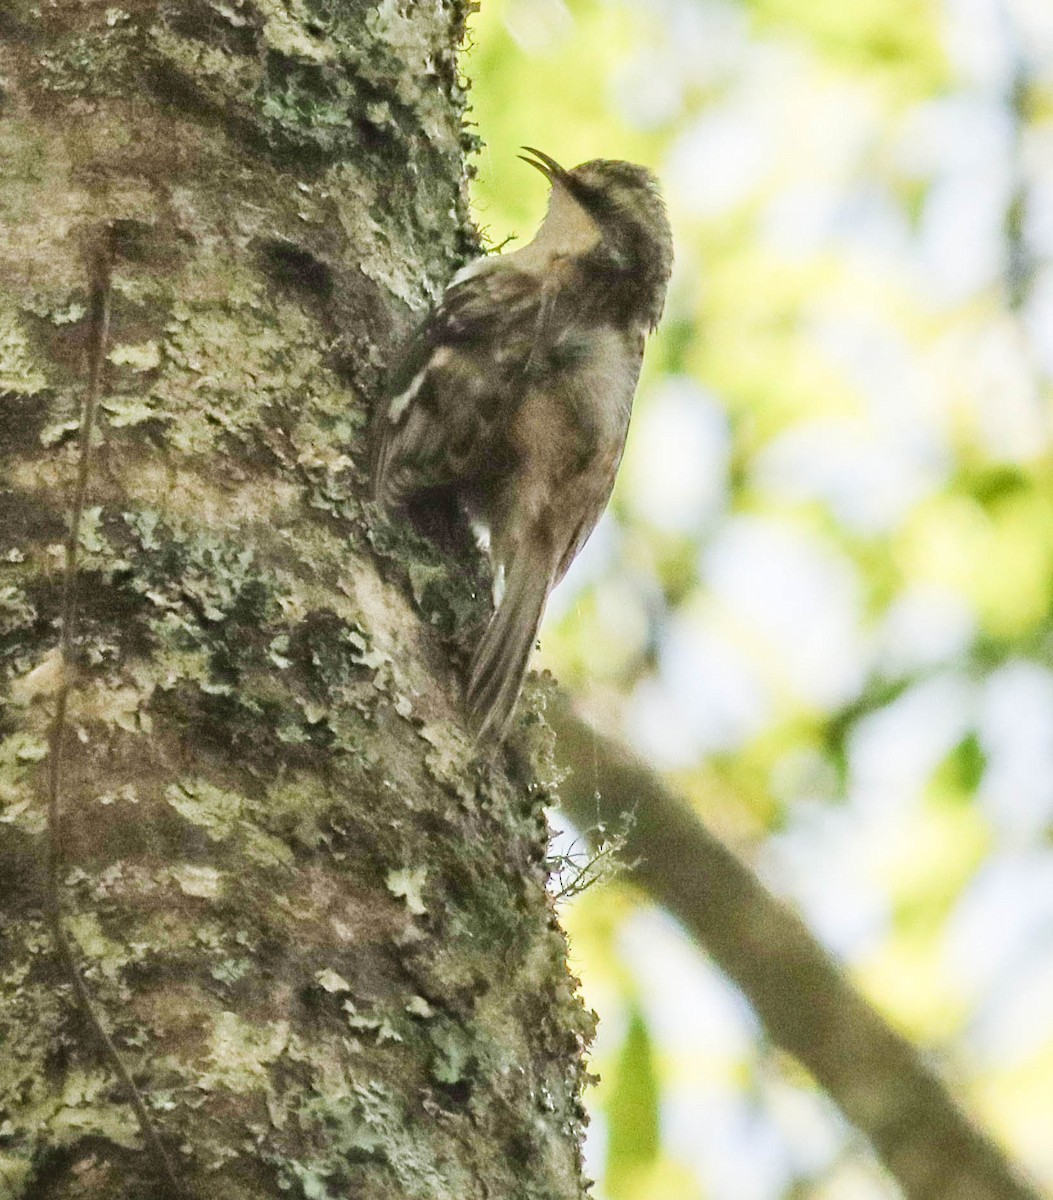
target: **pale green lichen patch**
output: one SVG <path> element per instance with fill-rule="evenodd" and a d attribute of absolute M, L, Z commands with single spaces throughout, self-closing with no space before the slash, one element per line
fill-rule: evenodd
<path fill-rule="evenodd" d="M 100 406 L 106 414 L 109 425 L 114 429 L 118 429 L 142 424 L 147 421 L 161 419 L 166 420 L 170 419 L 167 414 L 163 414 L 149 398 L 131 397 L 111 397 L 102 402 Z"/>
<path fill-rule="evenodd" d="M 375 55 L 371 68 L 378 83 L 382 81 L 391 87 L 395 101 L 417 112 L 423 131 L 433 143 L 440 145 L 450 137 L 449 107 L 432 100 L 442 94 L 440 84 L 456 70 L 452 48 L 447 42 L 449 14 L 436 4 L 422 21 L 420 13 L 410 13 L 407 6 L 398 0 L 382 0 L 366 13 L 365 26 L 373 34 L 382 52 Z M 412 64 L 412 69 L 406 70 L 405 64 Z M 455 75 L 453 87 L 457 87 Z"/>
<path fill-rule="evenodd" d="M 168 787 L 165 793 L 166 802 L 190 823 L 203 829 L 207 836 L 214 841 L 224 841 L 231 837 L 242 822 L 242 799 L 237 795 L 217 787 L 203 779 L 181 781 Z"/>
<path fill-rule="evenodd" d="M 444 786 L 449 788 L 466 802 L 472 801 L 476 794 L 475 771 L 475 750 L 466 734 L 442 726 L 422 725 L 418 731 L 420 737 L 432 747 L 425 757 L 425 764 L 432 778 Z"/>
<path fill-rule="evenodd" d="M 0 179 L 0 276 L 4 281 L 4 310 L 10 315 L 16 295 L 23 312 L 47 311 L 62 295 L 68 299 L 74 287 L 84 285 L 72 253 L 68 235 L 83 217 L 87 201 L 83 189 L 70 179 L 70 148 L 59 131 L 46 128 L 22 115 L 15 105 L 8 106 L 0 123 L 0 161 L 5 166 Z M 23 372 L 19 368 L 15 373 L 16 381 Z"/>
<path fill-rule="evenodd" d="M 235 1093 L 268 1090 L 270 1085 L 269 1066 L 284 1053 L 289 1044 L 290 1030 L 286 1022 L 259 1024 L 246 1021 L 233 1012 L 223 1012 L 217 1017 L 208 1040 L 207 1063 L 197 1085 L 206 1092 L 219 1088 Z"/>
<path fill-rule="evenodd" d="M 386 1042 L 402 1042 L 404 1039 L 390 1019 L 383 1015 L 369 1015 L 357 1013 L 356 1007 L 352 1001 L 346 1000 L 341 1007 L 347 1014 L 347 1024 L 352 1030 L 361 1031 L 367 1031 L 374 1036 L 377 1045 L 381 1045 Z"/>
<path fill-rule="evenodd" d="M 260 809 L 267 813 L 268 825 L 285 840 L 303 849 L 314 850 L 322 844 L 329 844 L 333 838 L 334 798 L 331 788 L 315 775 L 305 772 L 287 771 L 269 784 Z"/>
<path fill-rule="evenodd" d="M 429 1026 L 429 1035 L 435 1047 L 435 1054 L 431 1066 L 431 1073 L 436 1081 L 445 1085 L 452 1085 L 460 1082 L 465 1078 L 476 1051 L 473 1038 L 462 1025 L 441 1017 Z"/>
<path fill-rule="evenodd" d="M 0 640 L 30 627 L 36 616 L 36 609 L 24 590 L 15 584 L 0 586 Z"/>
<path fill-rule="evenodd" d="M 422 866 L 412 869 L 406 868 L 389 871 L 386 878 L 386 886 L 393 895 L 404 899 L 409 912 L 416 916 L 423 915 L 427 910 L 423 897 L 423 891 L 427 876 L 427 869 Z"/>
<path fill-rule="evenodd" d="M 350 985 L 343 977 L 333 970 L 326 968 L 316 973 L 315 981 L 325 992 L 332 993 L 348 992 L 352 990 Z"/>
<path fill-rule="evenodd" d="M 16 732 L 0 740 L 0 823 L 15 826 L 23 833 L 30 835 L 38 834 L 43 830 L 45 822 L 44 812 L 33 784 L 35 773 L 33 766 L 47 757 L 47 743 L 43 737 L 23 732 Z"/>
<path fill-rule="evenodd" d="M 67 296 L 60 300 L 52 299 L 48 305 L 40 309 L 33 309 L 57 326 L 79 323 L 87 313 L 87 307 L 84 303 L 71 299 Z"/>
<path fill-rule="evenodd" d="M 78 530 L 78 538 L 81 548 L 89 555 L 100 555 L 107 551 L 108 545 L 102 535 L 101 525 L 102 511 L 102 506 L 94 506 L 84 509 Z"/>
<path fill-rule="evenodd" d="M 198 100 L 226 109 L 236 109 L 239 101 L 246 104 L 258 84 L 259 64 L 251 58 L 231 54 L 221 47 L 209 45 L 198 38 L 183 37 L 164 24 L 154 22 L 149 31 L 149 49 L 159 62 L 183 80 Z M 216 11 L 222 21 L 222 8 L 214 6 Z"/>
<path fill-rule="evenodd" d="M 3 393 L 26 396 L 33 396 L 44 390 L 47 385 L 46 375 L 31 352 L 25 332 L 13 311 L 5 307 L 0 309 L 0 405 Z"/>
<path fill-rule="evenodd" d="M 202 899 L 216 899 L 222 894 L 223 878 L 220 872 L 213 867 L 190 863 L 178 863 L 171 867 L 171 873 L 183 894 L 190 897 Z"/>
<path fill-rule="evenodd" d="M 217 842 L 236 840 L 249 860 L 263 867 L 291 867 L 294 855 L 286 844 L 259 827 L 259 807 L 238 795 L 215 786 L 204 778 L 184 780 L 166 789 L 166 802 L 189 823 L 201 829 L 210 840 Z"/>
<path fill-rule="evenodd" d="M 18 1109 L 18 1122 L 6 1122 L 5 1137 L 26 1144 L 25 1171 L 14 1170 L 5 1178 L 0 1167 L 0 1196 L 17 1197 L 23 1194 L 19 1190 L 4 1191 L 1 1186 L 15 1182 L 25 1184 L 30 1181 L 33 1165 L 32 1149 L 36 1143 L 46 1141 L 49 1149 L 73 1146 L 90 1138 L 98 1138 L 126 1148 L 137 1148 L 140 1144 L 138 1123 L 128 1105 L 114 1097 L 114 1079 L 98 1070 L 85 1070 L 74 1067 L 65 1076 L 60 1090 L 50 1091 L 39 1085 L 22 1091 L 23 1103 Z M 3 1095 L 3 1082 L 0 1080 L 0 1099 Z"/>
<path fill-rule="evenodd" d="M 291 59 L 300 59 L 317 63 L 331 61 L 337 57 L 337 48 L 320 36 L 318 23 L 302 0 L 289 0 L 284 4 L 276 0 L 256 0 L 256 6 L 264 18 L 263 38 L 271 49 Z"/>
<path fill-rule="evenodd" d="M 98 1071 L 90 1072 L 74 1069 L 67 1075 L 61 1097 L 61 1103 L 47 1122 L 49 1135 L 57 1146 L 72 1145 L 90 1136 L 100 1137 L 121 1146 L 132 1148 L 140 1145 L 140 1131 L 134 1114 L 126 1103 L 113 1098 L 114 1084 L 112 1078 Z"/>
<path fill-rule="evenodd" d="M 291 396 L 296 383 L 279 361 L 288 351 L 279 327 L 251 323 L 233 314 L 212 311 L 196 313 L 169 326 L 165 349 L 168 367 L 150 391 L 153 406 L 165 413 L 173 446 L 183 453 L 205 455 L 213 451 L 224 435 L 241 436 L 261 423 L 267 408 L 277 400 Z"/>
<path fill-rule="evenodd" d="M 149 734 L 153 728 L 153 718 L 147 707 L 152 689 L 152 683 L 146 692 L 132 685 L 96 680 L 74 696 L 72 710 L 78 719 L 99 721 L 108 726 L 134 734 Z"/>
<path fill-rule="evenodd" d="M 38 81 L 43 90 L 55 93 L 84 97 L 96 95 L 110 97 L 127 93 L 131 87 L 133 66 L 140 49 L 134 30 L 127 21 L 119 20 L 112 24 L 106 23 L 87 36 L 72 36 L 52 40 L 48 49 L 37 57 Z"/>
<path fill-rule="evenodd" d="M 107 356 L 108 360 L 118 366 L 127 366 L 133 371 L 139 373 L 156 369 L 161 364 L 161 354 L 157 340 L 152 339 L 139 345 L 123 344 L 114 347 Z"/>
<path fill-rule="evenodd" d="M 73 914 L 66 921 L 67 929 L 84 956 L 100 974 L 112 980 L 117 980 L 127 963 L 134 957 L 128 947 L 120 945 L 109 938 L 104 932 L 98 914 L 91 912 Z"/>
<path fill-rule="evenodd" d="M 0 1150 L 0 1194 L 13 1200 L 24 1195 L 33 1170 L 31 1158 L 27 1155 L 17 1155 Z"/>
<path fill-rule="evenodd" d="M 301 1189 L 304 1196 L 334 1200 L 360 1189 L 366 1180 L 373 1180 L 369 1194 L 386 1199 L 435 1200 L 439 1197 L 471 1195 L 471 1175 L 452 1161 L 439 1158 L 424 1122 L 411 1120 L 397 1091 L 380 1081 L 350 1082 L 331 1073 L 321 1079 L 316 1094 L 297 1108 L 296 1117 L 306 1127 L 327 1129 L 325 1143 L 312 1154 L 283 1162 L 280 1176 Z M 363 1167 L 372 1161 L 384 1170 L 365 1174 Z"/>

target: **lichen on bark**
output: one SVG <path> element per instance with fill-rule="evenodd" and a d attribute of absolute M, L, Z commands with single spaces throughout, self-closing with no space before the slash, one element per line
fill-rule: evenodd
<path fill-rule="evenodd" d="M 13 1197 L 140 1196 L 152 1172 L 134 1116 L 73 1003 L 45 925 L 45 779 L 64 536 L 85 367 L 88 302 L 83 243 L 103 228 L 115 248 L 111 326 L 89 503 L 80 529 L 79 624 L 63 786 L 66 926 L 101 1017 L 131 1069 L 191 1196 L 578 1197 L 581 1052 L 591 1030 L 565 966 L 565 947 L 545 889 L 545 802 L 552 788 L 543 721 L 525 715 L 514 760 L 479 755 L 459 710 L 458 646 L 486 614 L 478 563 L 454 560 L 409 529 L 380 525 L 365 503 L 364 452 L 370 406 L 398 337 L 476 243 L 465 207 L 464 94 L 455 68 L 465 4 L 287 0 L 173 0 L 49 7 L 17 0 L 0 17 L 0 155 L 13 167 L 0 180 L 0 1045 L 0 1187 Z"/>

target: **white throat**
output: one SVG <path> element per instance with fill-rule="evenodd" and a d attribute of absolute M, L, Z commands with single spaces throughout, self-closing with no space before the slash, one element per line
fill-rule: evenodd
<path fill-rule="evenodd" d="M 601 238 L 600 226 L 560 183 L 554 181 L 551 192 L 548 211 L 534 239 L 526 246 L 508 256 L 517 258 L 516 265 L 522 269 L 531 270 L 544 269 L 554 257 L 583 255 L 597 245 Z"/>

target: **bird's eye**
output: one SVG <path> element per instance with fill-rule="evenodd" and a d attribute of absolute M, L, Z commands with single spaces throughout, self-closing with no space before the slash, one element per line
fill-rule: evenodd
<path fill-rule="evenodd" d="M 600 186 L 583 181 L 575 181 L 574 194 L 579 203 L 590 212 L 600 217 L 604 216 L 612 210 L 610 199 L 605 190 Z"/>

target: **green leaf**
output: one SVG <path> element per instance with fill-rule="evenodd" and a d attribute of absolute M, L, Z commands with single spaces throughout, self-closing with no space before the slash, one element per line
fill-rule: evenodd
<path fill-rule="evenodd" d="M 939 767 L 934 781 L 941 792 L 964 801 L 970 799 L 977 790 L 987 766 L 987 760 L 982 746 L 975 732 L 970 732 L 954 749 Z"/>
<path fill-rule="evenodd" d="M 655 1165 L 660 1151 L 659 1100 L 660 1095 L 652 1040 L 643 1015 L 635 1005 L 630 1016 L 627 1034 L 616 1066 L 611 1095 L 606 1108 L 609 1134 L 605 1187 L 612 1200 L 630 1197 L 641 1172 Z"/>

